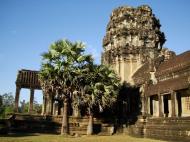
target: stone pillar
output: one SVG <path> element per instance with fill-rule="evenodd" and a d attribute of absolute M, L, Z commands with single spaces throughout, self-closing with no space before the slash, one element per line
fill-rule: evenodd
<path fill-rule="evenodd" d="M 163 117 L 164 116 L 163 111 L 163 96 L 160 94 L 158 94 L 159 106 L 159 117 Z"/>
<path fill-rule="evenodd" d="M 121 81 L 124 82 L 125 80 L 124 74 L 125 74 L 124 66 L 125 62 L 124 64 L 124 59 L 121 55 L 120 64 L 120 71 Z"/>
<path fill-rule="evenodd" d="M 148 97 L 144 97 L 144 115 L 147 115 L 148 113 Z"/>
<path fill-rule="evenodd" d="M 152 100 L 153 108 L 153 116 L 158 116 L 159 115 L 158 102 L 156 99 L 155 95 Z"/>
<path fill-rule="evenodd" d="M 54 101 L 53 106 L 53 115 L 58 115 L 58 106 L 57 102 Z"/>
<path fill-rule="evenodd" d="M 46 114 L 46 106 L 47 108 L 46 104 L 47 106 L 47 102 L 46 99 L 47 101 L 45 94 L 43 94 L 43 100 L 42 111 L 42 115 Z"/>
<path fill-rule="evenodd" d="M 47 113 L 48 115 L 52 115 L 53 105 L 52 95 L 49 95 L 48 93 L 48 97 L 47 100 L 48 98 L 47 103 Z"/>
<path fill-rule="evenodd" d="M 116 72 L 119 76 L 119 57 L 117 55 L 116 59 L 115 70 L 116 68 Z"/>
<path fill-rule="evenodd" d="M 81 117 L 81 115 L 79 107 L 73 107 L 73 116 L 76 117 Z"/>
<path fill-rule="evenodd" d="M 46 106 L 45 104 L 46 111 L 46 115 L 49 114 L 49 97 L 47 95 L 46 102 Z"/>
<path fill-rule="evenodd" d="M 33 112 L 33 108 L 34 94 L 34 89 L 30 89 L 30 100 L 29 109 L 29 113 L 32 113 Z"/>
<path fill-rule="evenodd" d="M 131 54 L 130 57 L 130 74 L 128 76 L 129 81 L 132 74 L 133 70 L 133 64 L 132 60 L 133 56 Z"/>
<path fill-rule="evenodd" d="M 151 114 L 151 108 L 150 110 L 151 104 L 151 102 L 150 97 L 147 97 L 147 113 L 150 114 Z"/>
<path fill-rule="evenodd" d="M 118 65 L 119 67 L 118 72 L 120 73 L 118 73 L 122 80 L 123 77 L 121 73 L 121 66 L 122 60 L 121 56 L 119 56 L 118 61 Z"/>
<path fill-rule="evenodd" d="M 143 117 L 145 114 L 145 99 L 144 94 L 141 94 L 141 110 Z"/>
<path fill-rule="evenodd" d="M 15 106 L 14 111 L 17 112 L 18 112 L 19 103 L 19 99 L 21 88 L 17 86 L 16 87 L 15 101 Z"/>
<path fill-rule="evenodd" d="M 178 110 L 177 103 L 177 93 L 174 91 L 172 91 L 171 94 L 171 101 L 172 105 L 171 103 L 172 110 L 171 115 L 172 117 L 176 117 L 177 115 L 177 108 Z"/>

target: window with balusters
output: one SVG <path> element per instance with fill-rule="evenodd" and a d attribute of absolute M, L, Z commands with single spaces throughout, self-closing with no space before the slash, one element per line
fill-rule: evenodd
<path fill-rule="evenodd" d="M 189 96 L 187 97 L 186 98 L 186 102 L 185 100 L 186 104 L 186 109 L 189 110 L 190 110 L 190 96 Z"/>

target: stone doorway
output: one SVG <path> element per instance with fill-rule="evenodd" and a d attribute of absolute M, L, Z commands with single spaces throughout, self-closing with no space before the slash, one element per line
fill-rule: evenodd
<path fill-rule="evenodd" d="M 163 96 L 163 100 L 164 110 L 164 117 L 171 117 L 171 111 L 172 113 L 171 106 L 171 94 L 167 94 Z"/>
<path fill-rule="evenodd" d="M 150 114 L 153 116 L 158 117 L 159 115 L 159 105 L 158 96 L 156 95 L 152 95 L 154 96 L 150 96 L 150 107 L 149 111 L 150 109 Z"/>

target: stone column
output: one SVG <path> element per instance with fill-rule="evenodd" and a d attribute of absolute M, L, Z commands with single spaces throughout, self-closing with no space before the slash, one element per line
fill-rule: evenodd
<path fill-rule="evenodd" d="M 119 76 L 119 59 L 117 55 L 116 59 L 115 70 L 116 68 L 116 72 Z"/>
<path fill-rule="evenodd" d="M 45 99 L 46 99 L 46 106 L 45 104 L 46 111 L 46 115 L 49 114 L 49 97 L 47 95 Z M 49 94 L 48 93 L 48 95 L 49 95 Z"/>
<path fill-rule="evenodd" d="M 124 59 L 121 54 L 120 65 L 120 71 L 121 81 L 124 82 L 125 78 L 124 74 L 125 74 L 124 66 L 125 62 L 124 64 Z"/>
<path fill-rule="evenodd" d="M 122 77 L 123 79 L 121 72 L 121 66 L 122 60 L 121 56 L 119 56 L 118 60 L 118 64 L 119 70 L 118 68 L 118 73 L 122 80 Z"/>
<path fill-rule="evenodd" d="M 171 94 L 171 100 L 172 106 L 171 104 L 172 110 L 171 116 L 173 117 L 176 117 L 177 115 L 177 108 L 178 110 L 177 103 L 177 93 L 174 91 L 172 91 Z"/>
<path fill-rule="evenodd" d="M 47 103 L 47 113 L 48 115 L 52 115 L 53 105 L 52 95 L 49 95 L 48 93 L 48 97 L 47 100 L 48 98 Z"/>
<path fill-rule="evenodd" d="M 43 95 L 43 100 L 42 111 L 42 115 L 46 114 L 46 106 L 47 102 L 46 101 L 46 97 L 44 93 Z"/>
<path fill-rule="evenodd" d="M 145 89 L 145 85 L 142 85 L 142 87 L 140 89 L 141 94 L 140 92 L 141 102 L 141 112 L 144 117 L 147 113 L 146 102 L 146 98 L 144 90 Z"/>
<path fill-rule="evenodd" d="M 33 112 L 33 108 L 34 94 L 34 89 L 30 89 L 30 100 L 29 109 L 29 113 L 32 113 Z"/>
<path fill-rule="evenodd" d="M 163 111 L 163 96 L 160 94 L 158 94 L 159 106 L 159 117 L 163 117 L 164 116 Z"/>
<path fill-rule="evenodd" d="M 144 97 L 144 115 L 147 115 L 148 113 L 148 97 Z"/>
<path fill-rule="evenodd" d="M 151 104 L 150 97 L 147 97 L 147 114 L 151 114 L 151 109 L 150 111 Z"/>
<path fill-rule="evenodd" d="M 58 113 L 57 108 L 57 102 L 54 101 L 53 106 L 53 115 L 58 115 L 58 114 L 57 111 Z"/>
<path fill-rule="evenodd" d="M 133 70 L 133 64 L 132 60 L 133 56 L 131 54 L 130 57 L 130 74 L 128 76 L 129 81 L 132 74 Z"/>
<path fill-rule="evenodd" d="M 145 114 L 145 99 L 144 94 L 141 94 L 141 110 L 143 117 Z"/>
<path fill-rule="evenodd" d="M 73 114 L 71 114 L 75 117 L 81 117 L 81 113 L 80 108 L 76 106 L 75 108 L 73 105 L 72 109 L 73 107 Z"/>
<path fill-rule="evenodd" d="M 16 90 L 15 99 L 15 106 L 14 111 L 17 112 L 18 112 L 19 100 L 20 93 L 21 89 L 20 87 L 16 86 Z"/>
<path fill-rule="evenodd" d="M 158 116 L 158 101 L 156 101 L 155 95 L 152 99 L 152 103 L 153 113 L 154 118 L 156 116 Z"/>

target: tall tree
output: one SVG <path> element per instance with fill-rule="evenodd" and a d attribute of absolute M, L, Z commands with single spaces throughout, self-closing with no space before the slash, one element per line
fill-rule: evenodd
<path fill-rule="evenodd" d="M 56 97 L 63 100 L 63 104 L 64 104 L 61 134 L 68 134 L 68 104 L 68 100 L 72 98 L 73 93 L 76 89 L 76 83 L 75 85 L 76 76 L 78 75 L 77 71 L 84 66 L 91 63 L 92 59 L 90 55 L 84 55 L 84 49 L 85 47 L 83 43 L 79 42 L 77 42 L 73 43 L 67 40 L 59 40 L 50 46 L 49 51 L 47 52 L 42 55 L 43 59 L 42 65 L 40 73 L 40 78 L 42 86 L 42 88 L 44 92 L 50 95 L 56 95 L 53 97 Z"/>
<path fill-rule="evenodd" d="M 63 114 L 61 134 L 68 134 L 68 101 L 72 99 L 72 104 L 74 109 L 78 108 L 83 105 L 87 106 L 89 115 L 89 124 L 87 134 L 93 134 L 93 116 L 94 108 L 98 107 L 101 112 L 104 108 L 109 107 L 114 103 L 117 97 L 119 84 L 119 80 L 114 72 L 109 68 L 103 65 L 94 65 L 93 63 L 92 56 L 84 54 L 84 50 L 85 46 L 82 43 L 78 42 L 73 43 L 67 40 L 59 40 L 50 46 L 50 50 L 42 55 L 43 59 L 42 65 L 40 73 L 40 78 L 43 91 L 47 94 L 62 100 L 64 105 Z"/>
<path fill-rule="evenodd" d="M 4 113 L 3 100 L 3 98 L 0 94 L 0 118 L 2 118 Z"/>
<path fill-rule="evenodd" d="M 0 96 L 0 108 L 3 104 L 3 99 L 1 95 Z"/>
<path fill-rule="evenodd" d="M 13 107 L 14 109 L 13 105 L 14 107 L 14 98 L 12 94 L 13 93 L 5 93 L 2 95 L 0 95 L 0 104 L 1 102 L 0 109 L 0 117 L 6 117 L 6 114 L 9 113 L 13 112 Z"/>
<path fill-rule="evenodd" d="M 99 108 L 99 111 L 103 111 L 106 107 L 107 108 L 111 107 L 116 100 L 117 97 L 120 84 L 119 78 L 117 76 L 114 71 L 106 66 L 102 65 L 93 65 L 85 75 L 83 73 L 83 76 L 85 76 L 85 82 L 83 86 L 84 87 L 83 91 L 84 91 L 80 96 L 80 100 L 81 104 L 85 104 L 87 106 L 88 110 L 89 118 L 89 122 L 87 130 L 87 135 L 89 135 L 93 134 L 93 116 L 94 110 L 95 108 Z M 76 99 L 72 101 L 77 101 Z"/>

